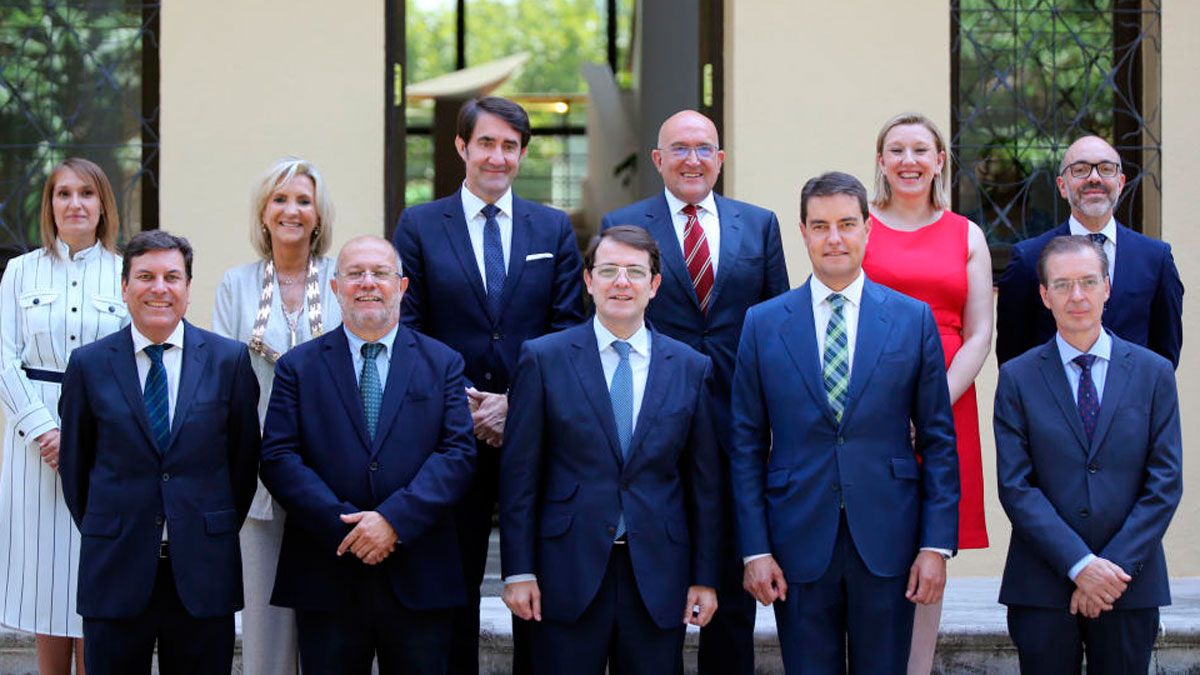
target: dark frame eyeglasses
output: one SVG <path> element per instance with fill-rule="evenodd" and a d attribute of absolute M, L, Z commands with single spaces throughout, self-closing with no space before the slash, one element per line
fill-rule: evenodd
<path fill-rule="evenodd" d="M 1064 168 L 1062 174 L 1069 174 L 1076 179 L 1084 179 L 1090 176 L 1094 169 L 1100 177 L 1107 178 L 1115 178 L 1121 171 L 1121 163 L 1109 161 L 1105 161 L 1097 162 L 1076 161 Z"/>

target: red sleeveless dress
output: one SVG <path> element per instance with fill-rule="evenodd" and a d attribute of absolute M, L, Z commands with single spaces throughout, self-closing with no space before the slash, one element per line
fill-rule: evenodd
<path fill-rule="evenodd" d="M 962 345 L 963 316 L 968 292 L 968 219 L 946 210 L 938 221 L 912 232 L 890 229 L 872 214 L 871 229 L 862 267 L 871 280 L 926 303 L 931 307 L 939 331 L 947 367 Z M 953 406 L 960 474 L 961 496 L 959 511 L 959 549 L 986 548 L 988 544 L 984 511 L 979 419 L 975 387 L 973 383 Z"/>

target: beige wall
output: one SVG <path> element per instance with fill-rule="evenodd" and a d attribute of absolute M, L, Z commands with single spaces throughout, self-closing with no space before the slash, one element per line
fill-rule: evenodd
<path fill-rule="evenodd" d="M 190 320 L 208 327 L 216 287 L 225 269 L 255 259 L 248 241 L 250 190 L 260 174 L 277 158 L 291 153 L 312 160 L 323 170 L 336 209 L 334 249 L 352 235 L 364 233 L 383 234 L 384 62 L 384 1 L 356 2 L 351 11 L 342 3 L 318 2 L 208 0 L 204 2 L 169 2 L 162 5 L 161 124 L 162 145 L 160 195 L 162 228 L 189 237 L 196 251 Z"/>
<path fill-rule="evenodd" d="M 918 3 L 882 3 L 866 0 L 777 2 L 773 0 L 727 0 L 726 56 L 727 61 L 726 193 L 773 209 L 780 215 L 792 284 L 800 284 L 811 270 L 797 231 L 799 189 L 806 179 L 829 169 L 848 171 L 872 186 L 874 138 L 881 123 L 894 113 L 911 109 L 927 113 L 947 132 L 949 128 L 949 2 L 929 0 Z M 1200 29 L 1200 4 L 1165 3 L 1163 49 L 1164 238 L 1173 245 L 1185 286 L 1194 290 L 1185 299 L 1185 319 L 1200 315 L 1200 262 L 1182 252 L 1200 249 L 1200 231 L 1187 219 L 1195 210 L 1188 197 L 1200 176 L 1195 159 L 1200 156 L 1200 138 L 1195 132 L 1195 121 L 1200 114 L 1200 80 L 1195 71 L 1198 48 L 1185 37 Z M 952 564 L 952 575 L 995 576 L 1002 570 L 1010 528 L 996 496 L 994 445 L 991 435 L 991 410 L 997 375 L 995 359 L 988 359 L 978 379 L 990 549 L 966 552 Z M 1185 460 L 1185 497 L 1166 541 L 1170 567 L 1173 575 L 1200 575 L 1200 469 Z M 1180 389 L 1185 448 L 1200 439 L 1200 417 L 1186 414 L 1200 397 L 1196 378 L 1183 378 Z M 1198 372 L 1200 349 L 1186 349 L 1179 373 Z M 1196 336 L 1194 322 L 1184 326 L 1187 334 Z"/>

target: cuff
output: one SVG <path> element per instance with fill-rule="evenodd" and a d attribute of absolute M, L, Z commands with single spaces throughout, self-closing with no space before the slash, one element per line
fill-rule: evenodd
<path fill-rule="evenodd" d="M 1068 576 L 1073 583 L 1076 578 L 1088 564 L 1097 558 L 1094 554 L 1088 553 L 1071 567 L 1068 572 Z"/>
<path fill-rule="evenodd" d="M 537 580 L 536 574 L 516 574 L 502 579 L 505 586 L 514 583 L 533 581 Z"/>
<path fill-rule="evenodd" d="M 14 415 L 13 424 L 19 438 L 26 443 L 33 443 L 37 437 L 48 431 L 58 428 L 58 424 L 48 409 L 43 405 L 38 404 Z"/>
<path fill-rule="evenodd" d="M 941 555 L 943 559 L 948 560 L 952 558 L 954 554 L 951 550 L 935 547 L 921 547 L 919 551 L 930 551 L 935 552 Z"/>
<path fill-rule="evenodd" d="M 743 557 L 743 563 L 744 565 L 748 564 L 754 560 L 771 556 L 773 554 L 767 553 L 760 553 L 747 556 Z"/>

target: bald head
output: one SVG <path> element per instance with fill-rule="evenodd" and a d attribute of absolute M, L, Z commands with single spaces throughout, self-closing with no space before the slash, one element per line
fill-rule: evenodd
<path fill-rule="evenodd" d="M 1120 168 L 1121 158 L 1115 149 L 1102 138 L 1095 136 L 1085 136 L 1072 143 L 1064 154 L 1056 182 L 1061 195 L 1071 206 L 1072 216 L 1090 231 L 1099 233 L 1111 219 L 1125 182 L 1125 177 Z"/>
<path fill-rule="evenodd" d="M 400 261 L 395 248 L 385 239 L 371 234 L 353 238 L 342 246 L 338 256 L 336 276 L 329 282 L 339 302 L 344 326 L 363 340 L 375 341 L 390 332 L 399 322 L 401 302 L 409 280 L 401 276 Z"/>
<path fill-rule="evenodd" d="M 660 127 L 657 147 L 652 152 L 652 159 L 664 182 L 665 187 L 676 197 L 688 204 L 698 204 L 706 198 L 718 179 L 725 155 L 719 148 L 719 140 L 716 127 L 710 119 L 693 110 L 683 110 L 669 117 Z"/>
<path fill-rule="evenodd" d="M 1059 171 L 1060 175 L 1072 162 L 1077 161 L 1076 157 L 1086 156 L 1091 157 L 1099 157 L 1119 163 L 1120 159 L 1119 155 L 1109 143 L 1099 136 L 1090 135 L 1079 138 L 1070 145 L 1064 154 L 1060 164 Z M 1091 159 L 1087 161 L 1102 161 L 1099 159 Z"/>
<path fill-rule="evenodd" d="M 337 259 L 337 269 L 341 270 L 345 267 L 348 259 L 353 259 L 361 250 L 371 250 L 384 253 L 389 257 L 396 271 L 402 273 L 401 264 L 397 251 L 389 241 L 376 235 L 359 235 L 346 242 L 340 250 Z"/>

